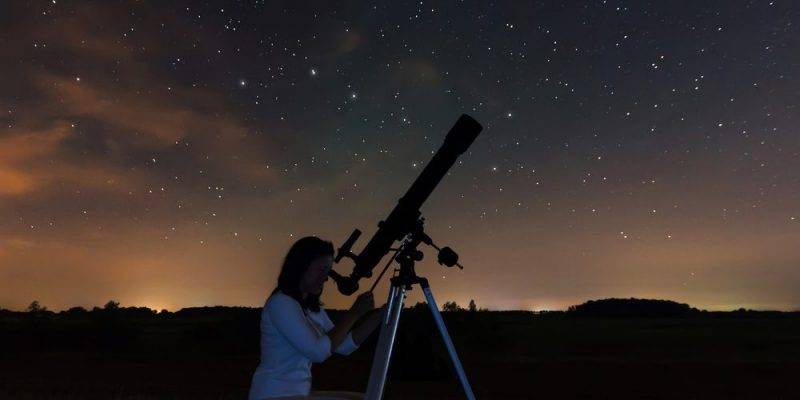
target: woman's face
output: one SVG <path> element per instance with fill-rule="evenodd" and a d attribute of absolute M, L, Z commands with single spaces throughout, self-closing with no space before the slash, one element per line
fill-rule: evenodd
<path fill-rule="evenodd" d="M 317 295 L 321 294 L 324 284 L 328 279 L 328 274 L 332 267 L 333 257 L 329 255 L 319 257 L 312 261 L 308 269 L 301 280 L 300 285 L 300 290 L 305 293 Z"/>

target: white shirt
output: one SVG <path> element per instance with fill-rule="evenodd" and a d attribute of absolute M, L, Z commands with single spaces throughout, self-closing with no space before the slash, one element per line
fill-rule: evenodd
<path fill-rule="evenodd" d="M 260 331 L 261 360 L 252 378 L 248 400 L 258 400 L 271 397 L 299 395 L 309 395 L 311 388 L 311 362 L 321 363 L 331 355 L 331 341 L 326 333 L 335 327 L 322 307 L 319 312 L 308 311 L 307 315 L 296 300 L 280 291 L 276 291 L 266 302 L 261 314 Z M 358 348 L 349 332 L 347 337 L 334 351 L 339 354 L 348 355 Z"/>

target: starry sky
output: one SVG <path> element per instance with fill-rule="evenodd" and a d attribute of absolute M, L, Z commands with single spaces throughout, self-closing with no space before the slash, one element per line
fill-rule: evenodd
<path fill-rule="evenodd" d="M 316 235 L 340 245 L 355 227 L 365 232 L 353 248 L 360 251 L 441 144 L 446 133 L 462 112 L 477 119 L 485 129 L 423 205 L 427 231 L 440 246 L 452 246 L 460 255 L 464 271 L 439 267 L 431 250 L 416 270 L 429 279 L 438 302 L 476 303 L 490 309 L 559 309 L 591 299 L 622 296 L 670 299 L 707 309 L 800 309 L 800 11 L 793 1 L 389 2 L 138 2 L 55 2 L 2 2 L 0 13 L 0 307 L 23 310 L 33 299 L 53 310 L 101 305 L 109 300 L 157 309 L 210 305 L 260 306 L 273 287 L 285 252 L 301 236 Z M 322 299 L 330 309 L 348 307 L 354 299 L 340 295 L 329 280 Z M 385 302 L 387 280 L 376 288 L 376 305 Z M 349 274 L 353 263 L 344 262 L 333 269 Z M 411 304 L 423 298 L 416 288 L 406 301 Z"/>

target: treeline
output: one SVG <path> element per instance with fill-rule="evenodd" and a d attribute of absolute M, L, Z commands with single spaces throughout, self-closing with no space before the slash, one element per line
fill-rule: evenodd
<path fill-rule="evenodd" d="M 89 310 L 79 306 L 56 312 L 50 310 L 35 299 L 23 312 L 18 312 L 0 308 L 0 316 L 7 316 L 24 314 L 44 316 L 51 315 L 78 316 L 111 314 L 124 315 L 135 317 L 150 317 L 158 315 L 172 315 L 189 317 L 210 316 L 237 313 L 249 313 L 261 307 L 225 306 L 211 306 L 182 308 L 174 313 L 164 309 L 159 311 L 145 307 L 121 307 L 119 302 L 112 300 L 108 301 L 103 307 L 95 306 Z M 478 308 L 475 301 L 471 299 L 467 308 L 463 308 L 454 301 L 447 301 L 441 306 L 441 311 L 446 312 L 477 311 L 486 312 L 490 310 L 483 308 Z M 406 305 L 407 310 L 428 310 L 428 305 L 423 302 L 419 302 L 412 306 Z M 336 310 L 327 310 L 336 312 Z"/>
<path fill-rule="evenodd" d="M 454 301 L 448 301 L 442 304 L 441 311 L 445 313 L 479 312 L 551 315 L 621 318 L 676 317 L 685 317 L 709 315 L 750 316 L 782 316 L 800 315 L 800 312 L 763 311 L 742 308 L 732 311 L 712 311 L 700 310 L 689 305 L 669 300 L 626 298 L 611 298 L 598 300 L 590 300 L 582 304 L 570 306 L 566 311 L 546 311 L 534 312 L 522 310 L 500 311 L 491 311 L 477 306 L 473 299 L 465 309 Z M 158 311 L 145 307 L 121 307 L 119 302 L 111 300 L 102 307 L 95 306 L 91 309 L 80 307 L 74 307 L 58 312 L 51 311 L 37 301 L 33 301 L 24 311 L 13 311 L 0 308 L 0 318 L 7 319 L 32 317 L 39 318 L 48 316 L 71 317 L 106 317 L 144 319 L 158 317 L 174 317 L 196 319 L 225 319 L 250 318 L 259 313 L 262 307 L 222 306 L 188 307 L 174 312 L 162 309 Z M 412 306 L 406 305 L 406 310 L 413 312 L 427 312 L 429 306 L 423 302 L 419 302 Z M 329 314 L 339 314 L 341 310 L 326 309 Z"/>
<path fill-rule="evenodd" d="M 185 308 L 174 312 L 153 310 L 146 307 L 121 307 L 118 302 L 110 301 L 102 307 L 84 308 L 76 307 L 54 313 L 35 301 L 26 311 L 0 310 L 0 354 L 24 354 L 33 352 L 90 351 L 136 354 L 180 355 L 185 354 L 252 355 L 258 352 L 261 307 L 229 307 L 221 306 Z M 717 321 L 751 320 L 757 325 L 764 321 L 785 321 L 791 325 L 800 318 L 800 312 L 755 311 L 742 309 L 729 312 L 712 312 L 700 311 L 685 304 L 662 300 L 632 299 L 605 299 L 587 302 L 562 311 L 541 312 L 519 311 L 488 311 L 475 307 L 462 308 L 453 302 L 448 302 L 442 315 L 450 334 L 465 347 L 497 346 L 498 355 L 507 351 L 501 346 L 510 345 L 518 335 L 514 329 L 522 329 L 529 335 L 528 326 L 570 326 L 600 320 L 602 324 L 638 324 L 663 318 L 686 321 L 685 330 L 697 326 L 720 326 Z M 414 348 L 420 343 L 427 343 L 425 349 L 437 346 L 436 335 L 430 335 L 435 324 L 426 304 L 421 302 L 404 309 L 402 324 L 406 327 L 397 338 L 398 343 L 405 343 L 407 348 Z M 326 309 L 332 320 L 337 322 L 345 311 Z M 420 362 L 417 358 L 409 358 L 407 372 Z M 372 335 L 365 348 L 373 347 L 378 335 Z M 440 348 L 442 359 L 446 359 L 446 352 Z"/>
<path fill-rule="evenodd" d="M 658 318 L 681 317 L 722 316 L 741 317 L 766 317 L 789 316 L 799 316 L 800 312 L 762 311 L 742 308 L 732 311 L 712 311 L 700 310 L 684 303 L 666 300 L 629 298 L 608 298 L 610 299 L 591 300 L 579 305 L 570 306 L 565 314 L 576 316 L 615 318 Z"/>
<path fill-rule="evenodd" d="M 599 300 L 591 300 L 579 305 L 570 306 L 566 312 L 577 315 L 599 316 L 610 317 L 677 317 L 695 315 L 701 311 L 686 304 L 667 300 L 642 299 L 632 298 L 626 299 L 614 298 Z"/>

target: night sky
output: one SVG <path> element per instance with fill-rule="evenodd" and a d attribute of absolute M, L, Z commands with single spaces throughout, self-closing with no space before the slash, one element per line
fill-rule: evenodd
<path fill-rule="evenodd" d="M 591 299 L 622 296 L 669 299 L 712 310 L 744 308 L 793 310 L 800 306 L 800 7 L 793 1 L 547 2 L 319 2 L 75 2 L 58 0 L 45 2 L 2 2 L 0 15 L 0 307 L 23 310 L 33 299 L 54 310 L 119 301 L 121 305 L 171 309 L 208 305 L 260 306 L 273 287 L 284 255 L 295 239 L 314 234 L 340 245 L 355 227 L 365 232 L 353 248 L 359 252 L 442 143 L 445 134 L 463 112 L 480 121 L 485 129 L 422 207 L 427 231 L 439 245 L 458 250 L 464 271 L 439 267 L 431 250 L 416 270 L 429 279 L 439 304 L 449 300 L 495 309 L 559 309 Z M 340 295 L 329 280 L 322 300 L 331 308 L 349 307 L 354 298 Z M 385 302 L 387 280 L 377 288 L 376 305 Z M 410 305 L 423 298 L 416 288 L 407 301 Z M 351 261 L 333 267 L 349 274 Z"/>

